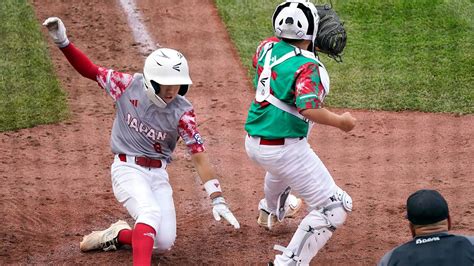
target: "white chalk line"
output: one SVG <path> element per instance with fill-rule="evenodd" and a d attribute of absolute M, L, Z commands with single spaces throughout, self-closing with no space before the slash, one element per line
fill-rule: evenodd
<path fill-rule="evenodd" d="M 143 19 L 138 9 L 137 8 L 134 0 L 120 0 L 120 3 L 127 16 L 127 20 L 130 28 L 131 28 L 134 38 L 136 42 L 141 44 L 139 47 L 142 54 L 147 55 L 152 51 L 157 50 L 157 45 L 153 41 L 145 25 L 142 23 Z"/>

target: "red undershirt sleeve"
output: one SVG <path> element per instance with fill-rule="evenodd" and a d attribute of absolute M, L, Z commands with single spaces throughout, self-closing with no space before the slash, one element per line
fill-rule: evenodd
<path fill-rule="evenodd" d="M 73 43 L 71 43 L 65 47 L 60 49 L 63 53 L 72 66 L 83 76 L 89 79 L 96 81 L 96 78 L 99 72 L 99 67 L 94 64 L 84 53 L 73 45 Z"/>

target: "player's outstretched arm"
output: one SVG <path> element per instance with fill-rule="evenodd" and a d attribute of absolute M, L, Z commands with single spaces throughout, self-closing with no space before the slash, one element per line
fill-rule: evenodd
<path fill-rule="evenodd" d="M 335 114 L 337 113 L 332 112 L 325 108 L 320 108 L 318 109 L 306 109 L 300 112 L 303 116 L 312 121 L 317 123 L 336 127 L 346 132 L 351 131 L 355 127 L 356 123 L 356 119 L 348 112 L 346 112 L 341 115 Z"/>
<path fill-rule="evenodd" d="M 236 218 L 230 210 L 222 194 L 221 187 L 219 181 L 216 177 L 215 171 L 210 163 L 206 153 L 204 152 L 199 152 L 191 155 L 192 160 L 199 175 L 206 191 L 212 201 L 214 218 L 218 221 L 220 221 L 222 216 L 226 220 L 237 229 L 239 229 L 240 225 Z"/>
<path fill-rule="evenodd" d="M 63 22 L 59 18 L 55 17 L 50 17 L 44 21 L 43 25 L 48 29 L 49 34 L 57 46 L 59 47 L 70 63 L 81 75 L 92 80 L 96 81 L 96 78 L 99 73 L 99 67 L 94 64 L 86 55 L 72 44 L 68 39 L 66 33 L 66 29 Z"/>

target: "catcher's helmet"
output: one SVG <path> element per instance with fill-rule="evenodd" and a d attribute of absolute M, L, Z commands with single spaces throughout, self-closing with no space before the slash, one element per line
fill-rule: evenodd
<path fill-rule="evenodd" d="M 153 103 L 162 108 L 166 107 L 166 103 L 158 95 L 160 89 L 160 85 L 181 85 L 181 86 L 178 92 L 179 95 L 185 95 L 187 92 L 192 82 L 189 75 L 189 69 L 187 61 L 181 53 L 175 50 L 167 48 L 159 48 L 148 56 L 145 62 L 143 73 L 145 89 L 147 95 Z"/>
<path fill-rule="evenodd" d="M 313 3 L 309 2 L 309 0 L 288 0 L 278 5 L 272 17 L 272 23 L 276 37 L 297 40 L 312 40 L 311 50 L 314 51 L 314 43 L 318 29 L 319 18 L 317 10 Z"/>

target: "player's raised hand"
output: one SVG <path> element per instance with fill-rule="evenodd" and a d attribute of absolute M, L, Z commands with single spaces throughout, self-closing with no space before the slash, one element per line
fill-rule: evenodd
<path fill-rule="evenodd" d="M 66 34 L 66 29 L 63 23 L 60 18 L 54 17 L 49 17 L 43 22 L 43 26 L 46 26 L 49 32 L 49 34 L 57 46 L 60 48 L 67 47 L 65 46 L 69 45 L 69 41 Z"/>
<path fill-rule="evenodd" d="M 239 223 L 228 207 L 227 204 L 222 196 L 217 197 L 212 200 L 213 209 L 213 213 L 215 220 L 220 221 L 222 217 L 230 223 L 235 229 L 239 229 L 240 228 L 240 224 Z"/>

